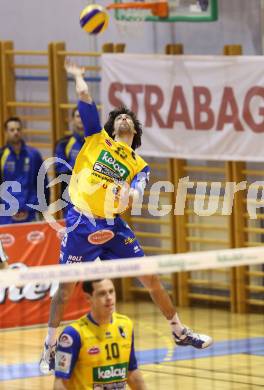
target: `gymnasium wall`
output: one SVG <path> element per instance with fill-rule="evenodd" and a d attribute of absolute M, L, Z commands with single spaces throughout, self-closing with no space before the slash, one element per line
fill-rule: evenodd
<path fill-rule="evenodd" d="M 1 1 L 0 24 L 0 40 L 13 40 L 16 48 L 32 50 L 46 49 L 48 41 L 65 41 L 69 50 L 79 50 L 83 51 L 100 50 L 102 44 L 106 42 L 119 42 L 123 41 L 127 43 L 127 52 L 148 53 L 163 53 L 165 44 L 179 42 L 184 44 L 186 54 L 221 54 L 224 44 L 242 44 L 245 54 L 261 54 L 261 0 L 219 0 L 219 21 L 214 23 L 179 23 L 175 24 L 167 23 L 146 23 L 142 26 L 141 37 L 138 33 L 133 37 L 121 36 L 113 20 L 105 34 L 96 38 L 87 36 L 79 29 L 79 11 L 89 2 L 85 0 L 48 0 L 44 1 L 36 0 L 19 0 Z M 100 0 L 99 3 L 104 5 L 109 4 L 107 0 Z"/>

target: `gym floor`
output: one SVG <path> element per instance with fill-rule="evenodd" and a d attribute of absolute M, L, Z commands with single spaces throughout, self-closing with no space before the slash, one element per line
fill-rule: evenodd
<path fill-rule="evenodd" d="M 196 350 L 191 347 L 176 347 L 173 342 L 167 322 L 162 317 L 152 303 L 142 302 L 134 304 L 130 303 L 118 305 L 118 311 L 129 316 L 133 319 L 135 327 L 135 340 L 138 360 L 149 390 L 172 389 L 197 390 L 251 390 L 264 388 L 264 314 L 233 314 L 226 310 L 193 308 L 184 308 L 180 310 L 181 317 L 184 323 L 198 332 L 209 334 L 214 338 L 214 346 L 204 350 Z M 32 328 L 0 330 L 1 349 L 0 362 L 0 390 L 7 390 L 43 390 L 53 389 L 53 376 L 40 376 L 38 369 L 38 362 L 46 332 L 46 326 Z"/>

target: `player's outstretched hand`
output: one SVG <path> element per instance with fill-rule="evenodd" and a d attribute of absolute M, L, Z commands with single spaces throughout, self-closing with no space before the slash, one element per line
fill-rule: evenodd
<path fill-rule="evenodd" d="M 67 73 L 75 77 L 81 76 L 82 78 L 85 73 L 85 68 L 77 65 L 76 63 L 72 61 L 68 58 L 66 58 L 64 64 L 65 69 Z"/>
<path fill-rule="evenodd" d="M 85 68 L 77 65 L 76 63 L 72 61 L 68 58 L 66 58 L 65 61 L 64 66 L 67 73 L 75 78 L 76 84 L 76 92 L 79 99 L 79 100 L 84 101 L 90 103 L 92 103 L 92 98 L 89 92 L 88 86 L 85 81 L 84 78 Z"/>

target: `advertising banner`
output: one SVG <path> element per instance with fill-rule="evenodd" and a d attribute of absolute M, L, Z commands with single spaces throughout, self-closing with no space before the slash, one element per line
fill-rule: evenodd
<path fill-rule="evenodd" d="M 54 264 L 58 264 L 60 246 L 60 242 L 64 231 L 58 232 L 45 222 L 40 223 L 31 223 L 0 226 L 0 239 L 9 258 L 9 263 L 12 268 L 24 268 L 38 266 L 45 266 Z M 51 299 L 57 288 L 57 282 L 49 283 L 47 280 L 47 283 L 39 284 L 30 283 L 23 287 L 13 285 L 8 288 L 0 288 L 0 328 L 23 326 L 46 323 L 48 320 L 49 310 Z M 64 320 L 71 320 L 79 317 L 88 310 L 87 302 L 81 290 L 81 285 L 78 285 L 68 305 L 65 310 Z"/>
<path fill-rule="evenodd" d="M 123 104 L 136 113 L 143 126 L 143 135 L 140 153 L 146 156 L 168 157 L 188 159 L 250 161 L 263 161 L 264 133 L 264 58 L 259 56 L 186 56 L 119 54 L 103 54 L 102 102 L 104 109 L 103 117 L 107 118 L 109 111 Z"/>

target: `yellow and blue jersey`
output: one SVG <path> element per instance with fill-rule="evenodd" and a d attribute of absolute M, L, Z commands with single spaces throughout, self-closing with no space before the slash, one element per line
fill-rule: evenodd
<path fill-rule="evenodd" d="M 12 146 L 8 144 L 1 149 L 0 154 L 1 182 L 16 182 L 17 186 L 9 186 L 8 191 L 10 196 L 1 200 L 1 203 L 5 205 L 6 210 L 10 208 L 10 203 L 14 202 L 14 197 L 18 205 L 18 211 L 26 211 L 28 215 L 27 219 L 20 222 L 28 222 L 34 219 L 36 211 L 29 207 L 29 204 L 38 205 L 39 203 L 37 191 L 37 179 L 40 168 L 43 162 L 42 158 L 38 150 L 29 146 L 23 141 L 19 155 L 15 152 Z M 43 191 L 46 199 L 46 203 L 49 204 L 50 192 L 48 186 L 47 174 L 44 179 L 44 187 Z M 0 218 L 0 224 L 6 224 L 16 222 L 18 222 L 12 219 L 12 215 L 0 216 Z"/>
<path fill-rule="evenodd" d="M 66 380 L 65 383 L 68 389 L 75 390 L 106 389 L 110 390 L 125 389 L 127 380 L 128 372 L 137 369 L 137 361 L 135 356 L 134 343 L 133 326 L 132 321 L 127 317 L 114 312 L 111 323 L 102 325 L 97 325 L 90 313 L 65 328 L 59 338 L 55 361 L 55 376 Z"/>
<path fill-rule="evenodd" d="M 55 166 L 55 170 L 56 176 L 63 174 L 71 175 L 77 156 L 82 147 L 84 143 L 84 136 L 77 133 L 78 132 L 72 132 L 74 133 L 70 136 L 65 137 L 59 140 L 55 148 L 55 155 L 56 159 Z M 65 200 L 69 201 L 68 188 L 68 184 L 64 181 L 60 181 L 60 196 Z M 63 209 L 63 214 L 65 218 L 68 211 L 72 204 L 68 203 L 68 206 Z"/>
<path fill-rule="evenodd" d="M 97 110 L 95 104 L 91 104 L 79 101 L 78 108 L 85 130 L 85 142 L 77 157 L 69 187 L 69 192 L 72 203 L 81 211 L 91 213 L 100 217 L 113 217 L 118 206 L 118 202 L 115 198 L 116 194 L 125 183 L 131 187 L 141 190 L 144 188 L 149 174 L 149 168 L 146 162 L 134 152 L 134 150 L 125 143 L 113 140 L 101 126 Z"/>
<path fill-rule="evenodd" d="M 56 161 L 55 168 L 57 175 L 64 173 L 71 173 L 71 168 L 73 168 L 78 154 L 82 147 L 84 143 L 84 137 L 76 132 L 73 132 L 73 134 L 64 138 L 60 139 L 56 145 L 55 150 L 55 157 L 61 159 L 69 165 L 67 165 L 60 161 Z"/>

